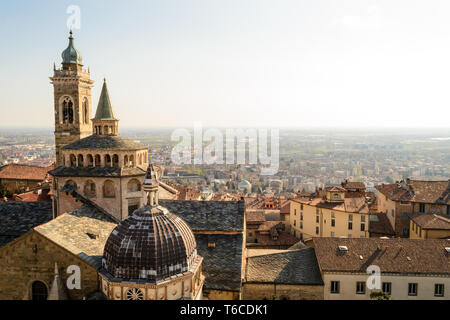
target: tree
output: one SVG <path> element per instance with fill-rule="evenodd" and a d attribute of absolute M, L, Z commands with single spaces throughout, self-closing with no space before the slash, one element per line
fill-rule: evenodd
<path fill-rule="evenodd" d="M 390 298 L 389 294 L 386 293 L 382 291 L 373 291 L 370 293 L 370 297 L 371 299 L 382 300 L 389 300 Z"/>

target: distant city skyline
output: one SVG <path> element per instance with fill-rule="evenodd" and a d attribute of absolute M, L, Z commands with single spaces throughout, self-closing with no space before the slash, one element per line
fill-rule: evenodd
<path fill-rule="evenodd" d="M 193 127 L 198 120 L 206 127 L 220 127 L 341 128 L 345 127 L 366 128 L 449 128 L 450 110 L 450 22 L 448 18 L 450 3 L 443 1 L 376 1 L 372 0 L 334 1 L 235 1 L 170 0 L 162 1 L 44 1 L 5 2 L 0 13 L 0 35 L 5 46 L 0 52 L 0 66 L 3 76 L 0 80 L 0 127 L 54 127 L 53 88 L 48 78 L 52 75 L 54 62 L 59 68 L 62 52 L 68 45 L 67 8 L 72 4 L 81 8 L 81 29 L 74 29 L 75 46 L 81 52 L 85 68 L 89 67 L 94 84 L 92 101 L 94 114 L 99 98 L 102 80 L 106 77 L 113 106 L 122 128 Z"/>

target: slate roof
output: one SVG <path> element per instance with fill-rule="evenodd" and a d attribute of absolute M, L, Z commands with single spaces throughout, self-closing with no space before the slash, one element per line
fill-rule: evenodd
<path fill-rule="evenodd" d="M 243 238 L 242 234 L 229 235 L 223 234 L 194 234 L 197 245 L 198 254 L 203 257 L 203 264 L 202 269 L 205 276 L 205 281 L 204 288 L 209 289 L 235 291 L 239 291 L 241 286 L 242 252 Z M 208 243 L 214 243 L 216 247 L 209 247 Z"/>
<path fill-rule="evenodd" d="M 159 204 L 184 220 L 190 227 L 193 231 L 197 245 L 198 254 L 203 257 L 203 264 L 202 268 L 205 278 L 204 289 L 210 289 L 236 291 L 240 290 L 241 283 L 244 219 L 245 206 L 244 201 L 191 201 L 169 200 L 159 200 Z M 220 231 L 225 232 L 234 232 L 231 234 L 220 234 Z M 209 246 L 210 242 L 214 244 L 214 248 Z"/>
<path fill-rule="evenodd" d="M 73 177 L 112 177 L 135 176 L 144 176 L 146 171 L 138 167 L 125 167 L 121 168 L 113 167 L 71 167 L 61 166 L 49 172 L 52 176 Z"/>
<path fill-rule="evenodd" d="M 9 179 L 26 180 L 30 180 L 43 181 L 46 177 L 48 171 L 54 168 L 54 166 L 44 167 L 33 166 L 29 165 L 17 164 L 8 164 L 0 168 L 0 179 Z"/>
<path fill-rule="evenodd" d="M 450 254 L 446 252 L 445 248 L 450 246 L 450 240 L 444 239 L 418 239 L 396 238 L 387 239 L 375 238 L 313 238 L 313 242 L 318 262 L 322 272 L 326 271 L 331 272 L 351 272 L 366 273 L 366 270 L 369 265 L 376 265 L 380 267 L 382 273 L 425 274 L 439 274 L 450 275 Z M 346 246 L 349 251 L 340 251 L 338 246 Z"/>
<path fill-rule="evenodd" d="M 84 149 L 89 150 L 95 149 L 104 150 L 137 150 L 146 149 L 148 148 L 139 143 L 127 138 L 123 137 L 119 135 L 92 135 L 76 141 L 70 144 L 64 146 L 62 149 L 69 150 L 80 150 Z"/>
<path fill-rule="evenodd" d="M 412 220 L 423 229 L 428 230 L 450 230 L 450 219 L 444 217 L 436 214 L 419 214 L 412 217 Z"/>
<path fill-rule="evenodd" d="M 450 181 L 423 181 L 406 179 L 406 180 L 399 183 L 387 184 L 376 186 L 376 189 L 388 198 L 394 201 L 406 201 L 426 203 L 446 204 L 450 206 Z"/>
<path fill-rule="evenodd" d="M 169 212 L 164 207 L 147 205 L 140 208 L 118 224 L 109 237 L 105 245 L 103 256 L 103 268 L 101 272 L 109 278 L 125 281 L 143 280 L 153 282 L 165 279 L 169 277 L 189 271 L 196 260 L 198 260 L 195 239 L 191 230 L 187 224 L 177 216 Z"/>
<path fill-rule="evenodd" d="M 34 228 L 34 230 L 50 240 L 61 246 L 73 254 L 79 257 L 98 269 L 101 265 L 101 260 L 105 243 L 113 229 L 116 227 L 116 223 L 109 217 L 95 208 L 87 205 L 84 205 L 79 208 L 69 213 L 65 213 L 50 221 Z"/>
<path fill-rule="evenodd" d="M 174 214 L 186 221 L 193 231 L 235 231 L 242 232 L 244 229 L 244 215 L 245 207 L 243 201 L 192 201 L 170 200 L 159 200 L 159 204 L 167 209 Z"/>
<path fill-rule="evenodd" d="M 52 219 L 52 204 L 45 202 L 4 202 L 0 204 L 0 247 L 3 246 L 29 231 L 33 228 Z"/>
<path fill-rule="evenodd" d="M 301 250 L 286 251 L 279 253 L 268 254 L 257 256 L 253 256 L 248 258 L 246 274 L 246 283 L 270 283 L 296 285 L 323 285 L 323 281 L 321 275 L 315 254 L 314 248 L 299 249 Z"/>

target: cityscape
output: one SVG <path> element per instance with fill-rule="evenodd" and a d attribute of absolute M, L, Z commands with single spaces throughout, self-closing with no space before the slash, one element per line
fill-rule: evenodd
<path fill-rule="evenodd" d="M 86 20 L 92 23 L 91 12 L 99 12 L 95 5 L 86 3 L 57 5 L 65 10 L 67 23 L 40 43 L 42 50 L 13 57 L 26 63 L 34 57 L 41 78 L 29 78 L 30 93 L 45 84 L 46 90 L 33 98 L 31 94 L 15 95 L 14 90 L 22 76 L 12 77 L 10 90 L 4 85 L 0 105 L 0 300 L 141 300 L 157 302 L 177 300 L 172 312 L 177 316 L 273 316 L 293 299 L 300 308 L 305 300 L 388 301 L 450 301 L 450 134 L 448 101 L 426 108 L 419 114 L 408 110 L 422 107 L 420 92 L 406 105 L 370 107 L 377 95 L 360 104 L 360 93 L 327 103 L 328 95 L 321 96 L 307 109 L 295 90 L 315 92 L 313 81 L 303 86 L 284 66 L 285 60 L 302 62 L 301 51 L 291 43 L 285 45 L 300 56 L 288 59 L 278 51 L 261 53 L 264 61 L 275 53 L 280 69 L 271 69 L 278 82 L 258 89 L 262 96 L 246 101 L 254 86 L 242 91 L 237 77 L 223 86 L 237 82 L 229 101 L 239 98 L 250 105 L 226 108 L 218 85 L 191 101 L 194 84 L 218 81 L 211 75 L 204 78 L 201 59 L 218 59 L 222 42 L 234 47 L 237 33 L 250 44 L 241 50 L 260 52 L 251 35 L 244 35 L 252 18 L 244 9 L 246 19 L 239 18 L 244 34 L 220 28 L 220 22 L 208 22 L 213 30 L 181 21 L 154 37 L 155 44 L 140 39 L 125 51 L 135 24 L 150 27 L 138 9 L 129 18 L 130 37 L 116 29 L 115 37 L 122 40 L 103 45 L 92 42 L 91 32 L 110 37 L 99 23 L 80 28 L 80 12 L 86 10 Z M 395 10 L 388 5 L 366 5 L 358 23 L 348 15 L 331 23 L 335 27 L 314 32 L 339 55 L 343 47 L 327 35 L 340 26 L 363 29 L 362 35 L 385 28 L 405 32 L 383 20 L 388 18 L 378 9 Z M 189 45 L 170 32 L 184 30 L 216 39 L 217 52 L 205 50 L 199 61 Z M 253 3 L 263 17 L 267 14 L 278 24 L 268 36 L 277 44 L 279 26 L 303 28 L 320 22 L 298 22 L 283 5 L 281 15 L 266 11 L 265 5 Z M 157 25 L 165 25 L 166 17 L 181 13 L 157 2 L 135 4 L 141 10 L 153 8 Z M 145 51 L 156 74 L 147 73 L 148 60 L 142 61 L 143 74 L 136 70 L 133 50 Z M 199 68 L 192 75 L 185 91 L 175 89 L 185 70 L 180 65 Z M 378 71 L 370 69 L 372 74 L 362 79 L 343 79 L 344 85 L 365 90 L 359 83 L 372 81 Z M 305 10 L 322 18 L 315 5 L 292 5 L 299 14 Z M 395 94 L 380 83 L 379 88 L 389 101 L 398 101 Z M 112 16 L 124 9 L 119 1 L 106 9 Z M 11 3 L 7 9 L 18 17 L 27 15 Z M 343 43 L 353 43 L 358 32 L 339 29 L 350 34 Z M 178 52 L 167 49 L 169 39 L 180 45 Z M 211 10 L 224 10 L 223 4 L 204 4 Z M 180 56 L 174 72 L 169 55 Z M 40 13 L 45 16 L 55 8 L 46 4 Z M 174 88 L 164 88 L 165 80 L 173 78 Z M 304 70 L 312 78 L 324 70 Z M 308 60 L 323 52 L 319 45 Z M 194 8 L 196 18 L 209 16 Z M 201 106 L 205 101 L 215 105 L 207 110 Z M 259 29 L 269 32 L 266 26 L 257 19 Z M 166 68 L 169 75 L 161 76 L 160 64 Z M 237 57 L 230 69 L 240 69 Z M 223 13 L 231 21 L 237 19 L 234 14 Z M 360 70 L 348 62 L 350 73 Z M 214 62 L 214 73 L 224 69 Z M 45 106 L 35 114 L 35 104 Z M 356 126 L 348 125 L 349 113 Z M 127 57 L 127 62 L 118 62 L 117 57 Z M 434 108 L 442 108 L 439 114 L 432 115 Z M 318 118 L 323 120 L 323 125 L 313 125 Z M 135 87 L 128 87 L 127 81 L 136 82 Z M 338 67 L 329 76 L 341 73 Z"/>

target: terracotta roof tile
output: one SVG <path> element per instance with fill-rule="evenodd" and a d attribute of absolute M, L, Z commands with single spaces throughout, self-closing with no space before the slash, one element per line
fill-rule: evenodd
<path fill-rule="evenodd" d="M 368 265 L 376 265 L 380 267 L 382 273 L 402 273 L 425 274 L 441 274 L 450 275 L 450 254 L 446 252 L 445 248 L 450 246 L 450 240 L 442 239 L 416 239 L 394 238 L 390 239 L 370 238 L 313 238 L 313 242 L 319 265 L 322 271 L 356 272 L 361 272 L 365 273 Z M 346 246 L 349 251 L 340 251 L 339 246 Z"/>

